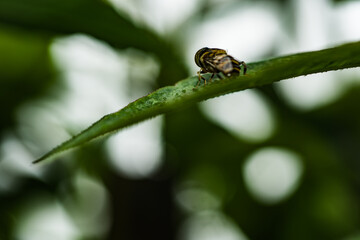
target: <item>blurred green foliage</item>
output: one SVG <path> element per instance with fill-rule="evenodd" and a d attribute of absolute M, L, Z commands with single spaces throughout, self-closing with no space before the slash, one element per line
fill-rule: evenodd
<path fill-rule="evenodd" d="M 46 93 L 45 92 L 54 81 L 54 70 L 52 64 L 51 58 L 48 51 L 49 38 L 39 35 L 35 35 L 27 31 L 25 31 L 5 25 L 0 25 L 0 64 L 1 68 L 0 77 L 0 100 L 3 104 L 0 130 L 13 125 L 13 118 L 14 110 L 23 102 Z"/>
<path fill-rule="evenodd" d="M 108 231 L 100 237 L 83 237 L 79 239 L 176 239 L 183 223 L 192 213 L 181 210 L 175 200 L 176 190 L 187 182 L 210 193 L 219 203 L 217 210 L 225 214 L 240 228 L 249 239 L 345 239 L 360 232 L 360 155 L 359 151 L 360 127 L 360 113 L 357 106 L 360 101 L 360 87 L 353 87 L 336 102 L 309 112 L 302 112 L 291 107 L 279 96 L 273 85 L 255 90 L 267 99 L 276 117 L 277 124 L 274 136 L 260 143 L 251 143 L 237 138 L 231 133 L 207 119 L 197 105 L 165 115 L 163 134 L 165 151 L 164 164 L 154 177 L 137 180 L 132 180 L 118 174 L 108 162 L 103 142 L 96 142 L 76 151 L 68 163 L 65 157 L 48 165 L 44 171 L 42 178 L 31 176 L 14 176 L 16 183 L 14 189 L 0 192 L 0 239 L 16 239 L 18 226 L 24 216 L 23 206 L 31 203 L 34 197 L 46 194 L 62 204 L 67 211 L 71 212 L 78 201 L 73 180 L 78 172 L 84 172 L 94 179 L 102 182 L 107 190 L 111 212 L 107 220 L 111 222 Z M 18 132 L 19 124 L 14 117 L 20 106 L 39 99 L 49 100 L 51 93 L 64 90 L 59 87 L 61 77 L 54 67 L 48 50 L 52 40 L 59 36 L 67 36 L 74 33 L 85 33 L 108 44 L 118 51 L 133 48 L 152 54 L 159 60 L 161 67 L 157 82 L 158 86 L 169 85 L 168 79 L 182 79 L 187 75 L 183 59 L 176 44 L 143 27 L 137 25 L 103 1 L 89 0 L 0 0 L 0 99 L 2 103 L 0 126 L 1 139 L 5 141 L 8 131 Z M 242 173 L 244 161 L 254 151 L 269 146 L 280 146 L 294 151 L 302 156 L 304 171 L 299 187 L 289 198 L 273 205 L 267 205 L 259 202 L 251 195 L 245 185 Z M 0 159 L 0 165 L 5 163 L 4 159 Z M 48 224 L 45 218 L 42 225 Z"/>

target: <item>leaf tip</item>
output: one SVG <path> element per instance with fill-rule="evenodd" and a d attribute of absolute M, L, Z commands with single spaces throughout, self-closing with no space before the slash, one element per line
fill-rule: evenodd
<path fill-rule="evenodd" d="M 45 154 L 39 158 L 33 161 L 32 160 L 32 164 L 36 164 L 43 161 L 53 157 L 56 153 L 56 152 L 52 150 L 52 151 L 49 152 Z"/>
<path fill-rule="evenodd" d="M 45 155 L 41 157 L 33 161 L 32 160 L 32 164 L 36 164 L 46 159 L 48 157 Z"/>

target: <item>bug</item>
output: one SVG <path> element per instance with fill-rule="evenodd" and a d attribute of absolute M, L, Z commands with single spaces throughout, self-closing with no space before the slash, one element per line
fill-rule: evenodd
<path fill-rule="evenodd" d="M 200 67 L 200 71 L 197 72 L 198 76 L 198 80 L 197 87 L 203 78 L 204 82 L 204 85 L 206 85 L 206 79 L 200 74 L 208 72 L 212 74 L 209 81 L 211 81 L 215 74 L 221 73 L 228 77 L 235 75 L 239 75 L 241 70 L 241 66 L 243 66 L 243 74 L 246 75 L 247 66 L 244 61 L 239 61 L 227 54 L 226 50 L 215 48 L 210 48 L 204 47 L 197 51 L 195 55 L 195 63 Z"/>

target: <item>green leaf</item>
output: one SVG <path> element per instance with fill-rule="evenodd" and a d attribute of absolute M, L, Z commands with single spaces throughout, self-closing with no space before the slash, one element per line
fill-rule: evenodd
<path fill-rule="evenodd" d="M 356 67 L 360 66 L 360 42 L 355 42 L 333 48 L 318 51 L 303 53 L 276 58 L 260 62 L 248 64 L 248 73 L 235 78 L 215 79 L 210 83 L 196 87 L 198 81 L 198 77 L 191 77 L 178 82 L 173 86 L 169 86 L 159 89 L 154 92 L 131 103 L 119 111 L 105 116 L 87 129 L 52 150 L 34 162 L 39 162 L 65 150 L 77 147 L 96 138 L 113 132 L 142 121 L 170 111 L 175 111 L 180 107 L 185 107 L 207 99 L 233 92 L 261 86 L 285 79 L 291 78 L 303 75 L 341 69 Z"/>
<path fill-rule="evenodd" d="M 35 30 L 46 32 L 53 34 L 61 34 L 84 33 L 107 42 L 111 45 L 120 48 L 134 47 L 146 51 L 153 51 L 153 49 L 164 49 L 164 41 L 152 32 L 146 29 L 136 26 L 128 19 L 115 10 L 104 1 L 96 0 L 0 0 L 0 22 Z"/>

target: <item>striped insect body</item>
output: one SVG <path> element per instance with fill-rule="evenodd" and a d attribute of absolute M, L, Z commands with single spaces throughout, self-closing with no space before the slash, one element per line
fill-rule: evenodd
<path fill-rule="evenodd" d="M 206 85 L 206 79 L 200 74 L 205 73 L 212 73 L 211 77 L 210 77 L 209 81 L 211 81 L 215 74 L 223 73 L 225 77 L 229 77 L 239 75 L 241 70 L 241 66 L 243 66 L 243 74 L 246 75 L 247 66 L 245 62 L 236 60 L 236 59 L 229 55 L 227 53 L 225 50 L 216 48 L 209 48 L 205 47 L 197 51 L 195 55 L 195 63 L 200 67 L 200 71 L 198 71 L 198 76 L 199 80 L 196 86 L 198 86 L 203 78 L 204 82 L 204 85 Z"/>

